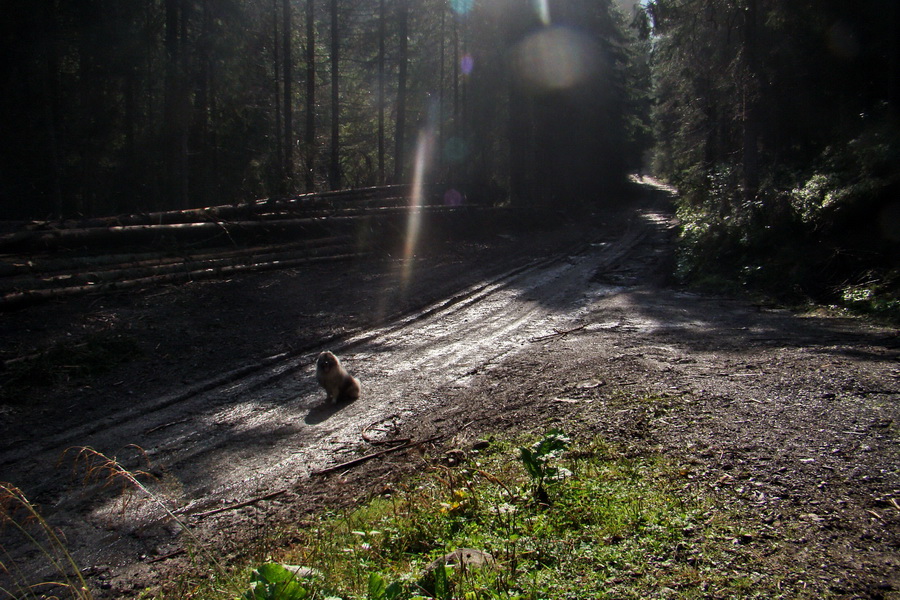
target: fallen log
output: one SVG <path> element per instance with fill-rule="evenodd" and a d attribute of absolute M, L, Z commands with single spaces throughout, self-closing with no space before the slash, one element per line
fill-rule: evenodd
<path fill-rule="evenodd" d="M 386 198 L 409 198 L 412 192 L 412 185 L 408 184 L 394 185 L 307 193 L 286 197 L 277 197 L 253 200 L 249 202 L 217 205 L 197 208 L 143 213 L 135 213 L 92 218 L 26 222 L 21 225 L 30 232 L 125 226 L 180 224 L 198 222 L 232 220 L 250 218 L 268 212 L 283 210 L 291 211 L 301 207 L 335 207 L 337 203 L 377 201 Z M 440 186 L 431 185 L 426 187 L 426 194 L 431 197 Z"/>
<path fill-rule="evenodd" d="M 87 274 L 77 272 L 72 276 L 48 277 L 42 285 L 26 279 L 12 280 L 18 288 L 12 290 L 10 280 L 0 282 L 0 310 L 8 310 L 52 299 L 61 299 L 72 296 L 119 291 L 158 284 L 182 283 L 198 279 L 227 276 L 238 273 L 298 266 L 310 262 L 356 257 L 402 238 L 407 217 L 418 212 L 429 214 L 428 224 L 433 235 L 454 235 L 454 231 L 471 232 L 473 227 L 485 228 L 506 210 L 493 208 L 430 206 L 412 211 L 408 208 L 381 210 L 361 216 L 298 220 L 304 228 L 313 224 L 321 230 L 327 238 L 351 238 L 363 244 L 361 250 L 337 245 L 300 251 L 293 255 L 263 254 L 247 259 L 224 261 L 217 258 L 218 253 L 212 251 L 210 260 L 197 264 L 187 263 L 183 260 L 161 261 L 165 266 L 128 271 L 117 266 L 93 270 Z M 313 240 L 322 239 L 322 235 L 301 240 L 313 244 Z M 230 252 L 244 253 L 241 248 Z M 263 230 L 270 238 L 271 230 Z M 264 225 L 254 221 L 253 226 Z M 340 231 L 346 235 L 335 236 Z M 4 295 L 1 287 L 7 288 Z"/>
<path fill-rule="evenodd" d="M 260 263 L 230 266 L 164 274 L 107 283 L 14 292 L 3 295 L 0 299 L 0 310 L 12 310 L 46 301 L 82 295 L 123 291 L 156 285 L 185 283 L 197 280 L 229 276 L 242 273 L 287 268 L 318 262 L 344 260 L 360 257 L 364 253 L 350 253 L 346 254 L 311 257 L 282 261 L 269 261 Z"/>
<path fill-rule="evenodd" d="M 233 236 L 295 234 L 299 231 L 308 234 L 329 235 L 331 225 L 341 225 L 359 218 L 375 218 L 408 214 L 411 210 L 406 205 L 363 209 L 350 209 L 339 212 L 333 211 L 295 218 L 282 218 L 262 220 L 219 221 L 148 225 L 134 225 L 19 232 L 0 236 L 0 252 L 8 253 L 53 250 L 68 247 L 115 247 L 144 245 L 161 246 L 172 246 L 181 243 L 208 243 L 224 237 L 234 242 Z M 424 205 L 415 210 L 433 213 L 460 211 L 462 207 L 453 207 L 441 205 Z"/>
<path fill-rule="evenodd" d="M 132 270 L 162 270 L 169 267 L 176 269 L 192 264 L 197 265 L 230 259 L 237 262 L 255 257 L 282 255 L 286 258 L 293 258 L 303 252 L 327 252 L 337 247 L 348 247 L 353 240 L 351 236 L 331 236 L 284 244 L 265 246 L 254 246 L 240 249 L 173 256 L 163 252 L 136 254 L 114 255 L 75 256 L 66 259 L 28 260 L 15 269 L 6 270 L 7 277 L 0 277 L 0 289 L 13 290 L 42 288 L 34 283 L 40 281 L 49 285 L 54 281 L 77 280 L 78 276 L 105 277 L 105 273 Z M 114 278 L 121 279 L 126 277 L 119 276 Z"/>
<path fill-rule="evenodd" d="M 258 264 L 290 261 L 310 257 L 350 253 L 354 248 L 347 242 L 340 244 L 301 249 L 285 252 L 265 252 L 224 257 L 211 257 L 201 260 L 182 260 L 160 264 L 106 268 L 40 277 L 18 278 L 7 280 L 0 280 L 0 290 L 35 290 L 101 284 L 118 281 L 147 278 L 152 276 L 183 271 L 198 272 L 202 270 L 217 269 L 224 267 L 235 267 L 246 264 Z"/>

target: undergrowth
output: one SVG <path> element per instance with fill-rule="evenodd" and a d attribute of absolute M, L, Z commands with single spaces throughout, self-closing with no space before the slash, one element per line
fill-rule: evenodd
<path fill-rule="evenodd" d="M 243 598 L 281 600 L 306 599 L 413 599 L 520 600 L 570 598 L 781 598 L 778 576 L 765 577 L 742 565 L 735 539 L 755 537 L 746 524 L 737 526 L 696 488 L 683 469 L 660 454 L 628 455 L 599 439 L 571 445 L 558 431 L 531 443 L 498 441 L 460 466 L 431 466 L 427 472 L 352 510 L 321 514 L 312 525 L 286 534 L 291 541 L 262 565 L 245 567 Z M 442 568 L 444 557 L 460 548 L 488 558 L 484 566 L 450 565 Z M 200 583 L 200 589 L 181 582 L 179 589 L 194 589 L 194 597 L 214 599 L 230 597 Z"/>
<path fill-rule="evenodd" d="M 768 169 L 752 199 L 742 187 L 740 167 L 729 162 L 667 174 L 681 190 L 677 212 L 681 224 L 677 268 L 682 279 L 704 287 L 748 290 L 782 302 L 825 304 L 876 317 L 895 324 L 900 323 L 900 203 L 897 199 L 900 176 L 896 166 L 900 151 L 900 131 L 893 117 L 863 118 L 858 134 L 846 143 L 827 147 L 816 160 L 790 168 L 786 166 Z"/>
<path fill-rule="evenodd" d="M 750 523 L 738 523 L 689 477 L 689 470 L 658 454 L 629 452 L 598 439 L 573 442 L 561 432 L 553 431 L 538 439 L 495 440 L 453 467 L 429 462 L 427 469 L 356 508 L 319 514 L 314 520 L 268 536 L 269 554 L 254 564 L 224 564 L 181 523 L 193 558 L 194 568 L 155 591 L 146 590 L 142 598 L 170 598 L 268 600 L 376 600 L 427 599 L 504 600 L 636 598 L 783 598 L 778 574 L 761 575 L 737 544 L 758 538 Z M 55 597 L 92 598 L 89 588 L 62 541 L 17 488 L 2 487 L 2 523 L 27 533 L 62 579 L 1 590 L 20 598 L 42 597 L 43 589 L 53 589 Z M 177 521 L 166 501 L 141 482 L 145 474 L 125 470 L 117 461 L 85 447 L 74 452 L 88 479 L 127 484 L 145 501 L 156 503 Z M 3 557 L 0 572 L 15 578 L 28 572 Z M 458 560 L 459 554 L 479 559 L 471 562 Z"/>

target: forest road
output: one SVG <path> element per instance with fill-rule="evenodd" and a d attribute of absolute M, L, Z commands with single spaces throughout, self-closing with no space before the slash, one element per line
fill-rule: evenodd
<path fill-rule="evenodd" d="M 467 388 L 475 378 L 549 336 L 584 326 L 580 318 L 598 298 L 613 294 L 619 287 L 597 281 L 598 272 L 617 273 L 638 251 L 647 252 L 647 238 L 665 236 L 672 223 L 669 216 L 649 208 L 635 213 L 613 238 L 583 239 L 563 252 L 536 258 L 394 321 L 300 356 L 274 356 L 231 377 L 202 381 L 189 389 L 114 409 L 99 419 L 74 424 L 58 433 L 23 441 L 0 452 L 3 480 L 13 481 L 31 497 L 38 497 L 49 521 L 64 533 L 67 547 L 82 568 L 116 568 L 147 559 L 147 554 L 161 554 L 179 531 L 169 512 L 188 522 L 194 515 L 291 488 L 296 482 L 363 452 L 369 442 L 388 438 L 447 397 L 448 391 Z M 331 349 L 340 356 L 345 367 L 362 382 L 362 397 L 349 405 L 325 406 L 324 392 L 315 382 L 313 361 L 319 349 Z M 78 464 L 79 448 L 91 448 L 131 470 L 145 470 L 154 477 L 140 478 L 157 501 L 147 501 L 139 490 L 120 491 L 129 485 L 102 466 L 102 457 L 83 453 L 74 483 L 60 463 Z M 20 546 L 25 563 L 36 549 Z M 15 558 L 17 551 L 6 546 L 5 551 Z"/>
<path fill-rule="evenodd" d="M 156 382 L 136 361 L 95 382 L 73 399 L 61 393 L 50 424 L 23 407 L 2 417 L 7 439 L 0 447 L 0 479 L 14 482 L 36 501 L 103 598 L 133 597 L 143 588 L 159 586 L 191 568 L 191 548 L 208 547 L 221 556 L 245 553 L 280 522 L 296 528 L 309 512 L 369 496 L 422 463 L 417 452 L 398 452 L 323 476 L 316 473 L 388 447 L 377 443 L 393 439 L 430 440 L 444 450 L 469 448 L 481 436 L 538 431 L 560 425 L 580 440 L 601 437 L 628 452 L 662 453 L 683 465 L 686 489 L 713 495 L 719 508 L 740 515 L 749 532 L 733 550 L 760 572 L 777 579 L 788 597 L 886 598 L 885 591 L 900 591 L 900 401 L 900 338 L 896 329 L 819 310 L 801 313 L 666 285 L 673 259 L 671 199 L 658 191 L 622 205 L 586 236 L 563 237 L 552 252 L 507 253 L 502 261 L 489 250 L 421 264 L 416 280 L 373 273 L 373 262 L 343 270 L 299 271 L 173 289 L 144 302 L 129 297 L 85 304 L 87 317 L 134 324 L 158 351 L 149 366 L 165 373 L 169 390 L 127 394 L 123 388 Z M 279 348 L 278 318 L 310 328 L 323 319 L 323 302 L 333 316 L 323 338 L 363 386 L 359 401 L 328 407 L 312 373 L 318 346 L 311 345 L 249 361 L 238 342 L 252 338 L 258 348 Z M 74 455 L 59 463 L 66 448 L 87 446 L 116 459 L 127 469 L 149 471 L 154 477 L 140 477 L 155 500 L 114 478 L 94 462 L 95 481 L 69 476 Z M 347 314 L 381 313 L 405 285 L 427 301 L 391 318 L 339 332 Z M 39 565 L 39 552 L 25 544 L 15 546 L 2 538 L 7 564 Z M 169 343 L 180 317 L 196 348 L 197 363 Z M 222 372 L 226 374 L 177 386 L 191 372 Z M 53 575 L 46 570 L 32 575 L 44 581 Z M 489 262 L 503 269 L 477 271 Z M 142 327 L 163 321 L 167 329 Z"/>

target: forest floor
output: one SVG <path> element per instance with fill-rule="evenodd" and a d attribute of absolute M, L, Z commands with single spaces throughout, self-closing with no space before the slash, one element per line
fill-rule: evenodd
<path fill-rule="evenodd" d="M 371 435 L 427 440 L 426 456 L 468 449 L 480 439 L 560 428 L 576 439 L 606 438 L 631 452 L 660 452 L 683 464 L 685 483 L 741 518 L 747 534 L 734 538 L 735 558 L 781 580 L 786 597 L 900 598 L 900 337 L 897 330 L 823 309 L 792 311 L 753 301 L 681 288 L 672 282 L 674 218 L 669 194 L 646 185 L 633 198 L 613 203 L 592 219 L 560 220 L 559 226 L 433 244 L 411 260 L 388 256 L 53 303 L 0 315 L 5 369 L 0 408 L 0 480 L 19 486 L 59 531 L 101 598 L 130 597 L 165 584 L 191 568 L 183 533 L 153 507 L 124 506 L 114 491 L 73 477 L 59 459 L 68 447 L 91 446 L 131 468 L 146 468 L 157 476 L 195 537 L 222 556 L 247 556 L 278 523 L 298 522 L 313 512 L 364 500 L 422 465 L 420 452 L 395 452 L 324 477 L 314 472 L 371 451 Z M 324 407 L 310 368 L 317 351 L 334 349 L 363 384 L 363 396 L 352 405 Z M 6 557 L 36 565 L 36 551 L 2 537 Z M 209 514 L 209 510 L 249 501 L 242 507 Z"/>

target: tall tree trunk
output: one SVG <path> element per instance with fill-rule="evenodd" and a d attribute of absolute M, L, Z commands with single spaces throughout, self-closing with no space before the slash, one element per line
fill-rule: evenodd
<path fill-rule="evenodd" d="M 406 114 L 406 95 L 408 48 L 408 0 L 399 0 L 398 27 L 398 34 L 400 43 L 399 58 L 397 104 L 397 113 L 396 122 L 394 168 L 393 183 L 397 184 L 402 182 L 403 178 L 404 154 L 404 137 Z"/>
<path fill-rule="evenodd" d="M 453 113 L 454 135 L 459 135 L 458 126 L 460 119 L 459 82 L 460 57 L 459 30 L 459 18 L 455 18 L 453 28 L 453 66 Z"/>
<path fill-rule="evenodd" d="M 157 39 L 155 33 L 155 24 L 157 15 L 153 7 L 148 4 L 145 9 L 143 27 L 144 39 L 143 50 L 145 57 L 143 72 L 144 84 L 142 94 L 145 100 L 144 113 L 146 119 L 145 128 L 152 122 L 156 115 L 156 102 L 157 96 L 155 83 L 153 75 L 155 62 L 154 57 L 157 51 Z"/>
<path fill-rule="evenodd" d="M 315 64 L 315 37 L 314 0 L 307 0 L 306 5 L 306 116 L 305 149 L 306 160 L 305 171 L 305 177 L 306 191 L 315 191 L 315 169 L 317 148 L 316 144 L 315 119 L 316 115 L 315 106 L 316 79 Z"/>
<path fill-rule="evenodd" d="M 135 164 L 136 151 L 137 110 L 136 105 L 135 90 L 137 83 L 136 67 L 132 65 L 126 65 L 123 76 L 123 86 L 125 150 L 126 160 L 129 169 L 133 169 Z"/>
<path fill-rule="evenodd" d="M 461 101 L 460 112 L 459 135 L 461 139 L 467 140 L 467 125 L 469 120 L 468 109 L 468 87 L 469 73 L 463 71 L 461 81 Z M 460 64 L 463 60 L 467 61 L 471 58 L 468 55 L 468 12 L 462 16 L 462 34 L 461 53 Z M 468 64 L 467 69 L 472 68 Z"/>
<path fill-rule="evenodd" d="M 459 28 L 459 15 L 453 21 L 452 39 L 453 49 L 452 94 L 453 96 L 451 137 L 453 135 L 457 144 L 461 135 L 460 126 L 460 104 L 459 81 L 460 61 Z M 454 181 L 458 180 L 458 170 L 459 161 L 455 160 L 451 163 L 450 172 L 450 178 Z"/>
<path fill-rule="evenodd" d="M 57 22 L 52 6 L 46 6 L 43 11 L 42 18 L 46 34 L 44 41 L 46 53 L 44 91 L 44 109 L 48 143 L 48 151 L 50 155 L 50 167 L 52 203 L 52 210 L 59 217 L 63 217 L 67 208 L 64 204 L 61 182 L 62 178 L 62 162 L 60 158 L 60 127 L 59 54 Z"/>
<path fill-rule="evenodd" d="M 189 204 L 188 183 L 188 128 L 190 108 L 189 97 L 185 79 L 187 70 L 186 44 L 187 32 L 187 0 L 165 0 L 165 32 L 164 43 L 166 59 L 163 136 L 163 156 L 166 169 L 165 185 L 163 190 L 166 207 L 176 206 L 185 207 Z"/>
<path fill-rule="evenodd" d="M 377 100 L 378 122 L 377 144 L 378 162 L 378 185 L 385 185 L 385 45 L 386 27 L 385 0 L 379 0 L 379 14 L 378 37 L 379 41 L 378 58 L 378 85 Z"/>
<path fill-rule="evenodd" d="M 294 142 L 292 116 L 292 67 L 291 44 L 292 23 L 291 18 L 291 0 L 283 0 L 282 4 L 283 14 L 282 22 L 283 36 L 283 56 L 282 60 L 283 70 L 284 114 L 284 168 L 285 184 L 283 191 L 288 192 L 292 186 L 294 172 L 293 151 Z"/>
<path fill-rule="evenodd" d="M 101 109 L 102 93 L 100 88 L 104 85 L 104 73 L 100 63 L 97 29 L 103 28 L 97 23 L 102 19 L 101 8 L 94 0 L 86 0 L 80 3 L 79 20 L 76 24 L 79 30 L 77 51 L 78 77 L 80 84 L 78 88 L 79 119 L 85 123 L 93 134 L 89 136 L 81 135 L 71 140 L 77 149 L 80 179 L 75 196 L 77 200 L 75 208 L 80 214 L 94 214 L 96 208 L 99 154 L 97 149 L 99 134 L 105 123 L 101 124 L 95 117 L 97 109 Z"/>
<path fill-rule="evenodd" d="M 750 201 L 754 200 L 756 196 L 759 182 L 758 163 L 758 145 L 759 135 L 758 108 L 760 85 L 757 51 L 757 0 L 747 0 L 747 7 L 745 12 L 744 35 L 745 77 L 744 89 L 743 126 L 743 180 L 745 200 Z"/>
<path fill-rule="evenodd" d="M 194 170 L 195 194 L 195 201 L 204 206 L 208 199 L 212 197 L 210 186 L 212 179 L 210 171 L 209 150 L 209 128 L 210 85 L 212 62 L 211 55 L 212 19 L 212 9 L 210 5 L 210 0 L 202 0 L 200 4 L 201 16 L 201 29 L 199 43 L 198 70 L 193 88 L 197 91 L 194 103 L 194 119 L 191 137 L 197 160 Z"/>
<path fill-rule="evenodd" d="M 331 107 L 332 111 L 331 126 L 331 157 L 329 167 L 329 179 L 330 189 L 335 190 L 340 188 L 341 180 L 339 157 L 339 115 L 340 111 L 339 102 L 339 45 L 338 0 L 331 0 L 330 8 L 331 16 Z"/>
<path fill-rule="evenodd" d="M 164 45 L 166 57 L 163 128 L 163 158 L 166 169 L 165 185 L 163 191 L 166 208 L 171 208 L 171 199 L 177 188 L 176 183 L 178 179 L 178 153 L 177 149 L 178 133 L 179 73 L 179 47 L 178 43 L 179 0 L 165 0 L 165 30 Z"/>
<path fill-rule="evenodd" d="M 281 64 L 279 52 L 279 44 L 278 15 L 279 11 L 278 0 L 273 0 L 272 29 L 273 50 L 272 54 L 273 64 L 273 83 L 275 120 L 276 159 L 274 169 L 274 176 L 279 186 L 284 179 L 284 146 L 282 118 L 282 98 L 279 78 L 281 71 Z"/>
<path fill-rule="evenodd" d="M 521 74 L 513 70 L 508 81 L 508 133 L 510 192 L 512 201 L 519 206 L 529 207 L 536 205 L 535 173 L 536 169 L 534 124 L 534 98 Z M 504 24 L 503 40 L 505 48 L 514 48 L 527 34 L 536 23 L 534 17 L 526 14 L 510 1 L 505 3 L 510 18 Z"/>
<path fill-rule="evenodd" d="M 209 167 L 212 177 L 209 183 L 210 189 L 210 194 L 217 198 L 221 195 L 223 188 L 219 175 L 220 171 L 220 147 L 218 141 L 217 127 L 213 126 L 208 128 L 207 137 L 209 157 Z M 208 108 L 209 112 L 209 119 L 214 125 L 218 112 L 217 97 L 218 99 L 217 74 L 215 66 L 215 62 L 211 62 L 209 70 L 208 92 L 209 104 Z"/>
<path fill-rule="evenodd" d="M 179 73 L 178 102 L 179 106 L 178 157 L 180 172 L 179 184 L 180 204 L 181 208 L 190 208 L 189 177 L 189 134 L 190 112 L 190 100 L 187 82 L 188 64 L 187 42 L 188 36 L 188 11 L 190 0 L 181 0 L 179 11 L 180 15 L 179 32 Z"/>
<path fill-rule="evenodd" d="M 438 81 L 438 149 L 437 153 L 438 157 L 438 172 L 443 178 L 444 151 L 444 90 L 445 68 L 445 25 L 447 8 L 442 4 L 440 10 L 441 10 L 440 29 L 440 46 L 439 57 L 440 63 Z"/>

